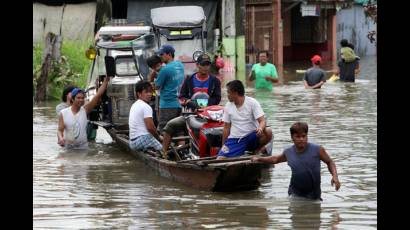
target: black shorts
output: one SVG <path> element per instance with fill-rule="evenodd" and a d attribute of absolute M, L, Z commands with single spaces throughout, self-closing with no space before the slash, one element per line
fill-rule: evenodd
<path fill-rule="evenodd" d="M 181 115 L 181 108 L 166 108 L 164 109 L 160 109 L 159 111 L 158 130 L 161 134 L 163 129 L 164 128 L 168 121 Z"/>

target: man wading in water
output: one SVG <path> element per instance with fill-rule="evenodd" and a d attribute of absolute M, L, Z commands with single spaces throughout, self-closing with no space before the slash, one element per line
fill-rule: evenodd
<path fill-rule="evenodd" d="M 252 157 L 251 162 L 259 162 L 275 164 L 287 161 L 291 169 L 292 173 L 288 193 L 291 196 L 302 197 L 315 200 L 320 199 L 321 201 L 321 189 L 320 160 L 326 163 L 329 171 L 332 175 L 331 184 L 335 186 L 336 192 L 340 187 L 340 183 L 339 181 L 335 163 L 329 156 L 322 146 L 311 143 L 307 141 L 308 125 L 303 122 L 295 122 L 290 129 L 291 137 L 294 144 L 284 150 L 282 154 L 274 156 L 264 157 Z"/>

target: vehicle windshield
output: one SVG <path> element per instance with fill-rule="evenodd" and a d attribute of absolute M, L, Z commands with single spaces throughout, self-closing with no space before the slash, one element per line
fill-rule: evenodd
<path fill-rule="evenodd" d="M 134 50 L 135 57 L 138 65 L 138 71 L 136 68 L 135 65 L 132 54 L 132 51 L 127 51 L 111 50 L 110 55 L 114 57 L 116 61 L 116 72 L 117 76 L 121 77 L 126 76 L 135 76 L 141 74 L 144 79 L 146 80 L 149 73 L 149 68 L 145 60 L 150 56 L 154 54 L 155 50 L 152 48 L 148 49 L 143 50 L 139 49 Z M 140 73 L 138 72 L 139 69 Z"/>
<path fill-rule="evenodd" d="M 198 50 L 199 50 L 203 51 L 201 38 L 197 38 L 181 40 L 168 40 L 165 36 L 161 35 L 160 38 L 161 45 L 165 44 L 169 44 L 173 46 L 175 49 L 175 56 L 174 60 L 178 60 L 180 61 L 184 64 L 185 74 L 185 75 L 189 75 L 193 74 L 196 70 L 197 69 L 196 64 L 192 57 L 194 52 Z"/>
<path fill-rule="evenodd" d="M 132 56 L 119 56 L 115 59 L 116 67 L 116 74 L 119 76 L 128 76 L 137 75 L 138 73 Z"/>
<path fill-rule="evenodd" d="M 195 62 L 192 57 L 193 53 L 194 52 L 198 50 L 203 50 L 202 46 L 202 42 L 201 38 L 197 38 L 182 40 L 168 40 L 165 36 L 161 35 L 160 38 L 161 45 L 165 44 L 169 44 L 173 46 L 175 49 L 175 60 L 179 60 L 182 62 Z"/>
<path fill-rule="evenodd" d="M 118 77 L 125 76 L 130 76 L 141 75 L 146 80 L 149 73 L 149 68 L 146 62 L 146 59 L 154 54 L 156 49 L 157 49 L 155 41 L 154 34 L 146 34 L 134 40 L 130 41 L 120 41 L 116 42 L 108 41 L 104 41 L 98 42 L 97 46 L 100 52 L 98 59 L 99 64 L 98 66 L 100 75 L 105 73 L 104 57 L 107 50 L 108 50 L 107 55 L 114 57 L 116 61 L 116 72 Z M 134 50 L 135 57 L 138 67 L 136 69 L 132 54 L 134 53 L 131 50 L 131 46 Z"/>

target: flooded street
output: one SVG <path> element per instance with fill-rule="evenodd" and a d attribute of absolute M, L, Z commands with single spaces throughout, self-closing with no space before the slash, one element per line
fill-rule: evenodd
<path fill-rule="evenodd" d="M 267 170 L 263 176 L 262 186 L 255 191 L 231 193 L 215 193 L 193 189 L 159 176 L 151 168 L 115 146 L 106 132 L 99 127 L 96 143 L 92 143 L 88 152 L 66 152 L 57 145 L 57 119 L 55 108 L 58 102 L 47 102 L 33 106 L 33 227 L 39 229 L 55 228 L 80 229 L 138 229 L 142 228 L 155 229 L 186 228 L 190 229 L 241 228 L 284 229 L 377 229 L 377 70 L 375 57 L 364 57 L 361 61 L 361 74 L 355 83 L 328 82 L 319 90 L 305 90 L 303 86 L 302 75 L 289 75 L 284 85 L 274 87 L 273 92 L 257 92 L 252 88 L 246 88 L 247 95 L 255 97 L 261 104 L 274 133 L 273 154 L 277 154 L 291 144 L 289 126 L 297 121 L 306 121 L 309 125 L 309 141 L 323 145 L 336 164 L 341 184 L 340 190 L 336 192 L 330 184 L 331 177 L 325 164 L 321 162 L 322 188 L 322 202 L 289 200 L 287 192 L 291 174 L 289 167 L 285 162 Z M 226 101 L 226 93 L 224 88 L 222 106 Z"/>

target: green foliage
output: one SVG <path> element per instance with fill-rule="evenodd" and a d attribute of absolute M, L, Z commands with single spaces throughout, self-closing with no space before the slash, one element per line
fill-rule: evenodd
<path fill-rule="evenodd" d="M 53 61 L 48 81 L 47 94 L 49 99 L 59 99 L 64 88 L 69 85 L 74 85 L 81 88 L 85 88 L 88 73 L 91 66 L 92 62 L 85 57 L 85 52 L 91 42 L 91 41 L 86 42 L 74 41 L 63 41 L 61 52 L 61 60 L 57 61 Z M 41 70 L 43 47 L 42 45 L 33 45 L 33 95 L 36 88 L 37 80 L 40 76 Z"/>

